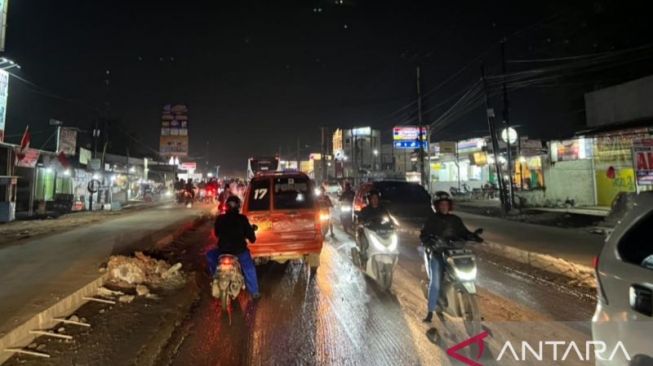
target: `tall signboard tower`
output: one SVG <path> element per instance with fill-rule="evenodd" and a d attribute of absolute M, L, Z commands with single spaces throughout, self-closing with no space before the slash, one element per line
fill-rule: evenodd
<path fill-rule="evenodd" d="M 165 105 L 162 111 L 161 122 L 160 145 L 160 155 L 163 157 L 187 157 L 189 144 L 188 137 L 188 108 L 184 105 L 179 104 L 175 105 Z"/>

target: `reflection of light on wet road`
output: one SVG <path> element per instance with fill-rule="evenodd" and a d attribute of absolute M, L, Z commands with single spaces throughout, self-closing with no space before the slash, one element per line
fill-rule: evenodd
<path fill-rule="evenodd" d="M 415 364 L 421 362 L 413 345 L 411 333 L 396 297 L 381 290 L 352 265 L 348 257 L 338 252 L 329 244 L 324 247 L 317 275 L 310 279 L 306 265 L 302 263 L 290 263 L 285 265 L 272 263 L 259 267 L 260 286 L 263 295 L 260 301 L 245 305 L 243 309 L 235 303 L 232 326 L 218 304 L 205 293 L 202 301 L 192 315 L 190 329 L 171 364 L 283 364 L 382 365 Z M 338 246 L 340 242 L 333 240 L 333 245 Z"/>

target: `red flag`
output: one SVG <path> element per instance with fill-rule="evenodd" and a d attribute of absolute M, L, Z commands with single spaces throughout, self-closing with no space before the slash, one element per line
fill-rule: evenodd
<path fill-rule="evenodd" d="M 28 150 L 30 143 L 31 139 L 31 135 L 29 131 L 29 125 L 27 125 L 23 135 L 21 139 L 20 149 L 23 153 L 27 148 Z"/>
<path fill-rule="evenodd" d="M 31 139 L 31 135 L 29 131 L 29 125 L 27 125 L 23 135 L 21 139 L 20 147 L 16 153 L 16 156 L 17 160 L 22 160 L 25 156 L 26 153 L 29 148 L 30 143 Z"/>
<path fill-rule="evenodd" d="M 57 159 L 63 168 L 67 168 L 71 165 L 70 164 L 66 156 L 65 155 L 63 149 L 58 155 Z"/>

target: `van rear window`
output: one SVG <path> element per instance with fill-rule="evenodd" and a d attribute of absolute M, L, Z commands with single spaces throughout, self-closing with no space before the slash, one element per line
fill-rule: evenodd
<path fill-rule="evenodd" d="M 285 177 L 280 177 L 274 179 L 274 204 L 275 210 L 292 209 L 297 209 L 314 208 L 314 197 L 310 187 L 311 185 L 309 180 L 305 178 Z"/>
<path fill-rule="evenodd" d="M 266 180 L 256 180 L 252 181 L 250 187 L 248 197 L 248 211 L 263 211 L 270 210 L 270 197 L 271 197 L 269 184 L 269 180 L 265 179 Z"/>

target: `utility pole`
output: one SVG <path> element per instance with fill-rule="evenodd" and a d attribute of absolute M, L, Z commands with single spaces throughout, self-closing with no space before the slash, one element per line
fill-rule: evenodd
<path fill-rule="evenodd" d="M 493 108 L 490 107 L 489 97 L 484 65 L 482 63 L 481 68 L 481 74 L 483 86 L 485 93 L 485 104 L 489 130 L 491 138 L 492 145 L 498 184 L 500 193 L 500 199 L 502 207 L 506 210 L 506 199 L 502 176 L 501 168 L 499 160 L 499 147 L 495 124 L 495 114 Z"/>
<path fill-rule="evenodd" d="M 505 49 L 506 38 L 501 41 L 501 54 L 503 81 L 502 85 L 503 93 L 503 125 L 507 132 L 506 140 L 507 150 L 507 162 L 508 168 L 509 184 L 507 193 L 509 194 L 509 199 L 506 205 L 508 211 L 513 208 L 515 202 L 513 184 L 513 172 L 514 174 L 513 163 L 512 150 L 509 131 L 510 126 L 509 119 L 509 103 L 507 90 L 506 75 L 507 71 Z"/>
<path fill-rule="evenodd" d="M 327 153 L 326 142 L 326 129 L 325 127 L 321 127 L 321 165 L 322 177 L 321 175 L 322 182 L 326 181 L 328 179 L 327 168 L 327 162 L 326 157 Z"/>
<path fill-rule="evenodd" d="M 416 78 L 418 118 L 419 140 L 419 148 L 420 170 L 421 183 L 423 187 L 426 187 L 427 181 L 425 171 L 425 165 L 424 161 L 425 155 L 424 151 L 423 128 L 422 108 L 421 87 L 421 81 L 420 68 L 418 65 L 416 68 Z"/>
<path fill-rule="evenodd" d="M 296 150 L 297 158 L 297 171 L 300 171 L 300 140 L 298 136 L 297 141 L 297 147 L 296 145 L 297 152 Z"/>

